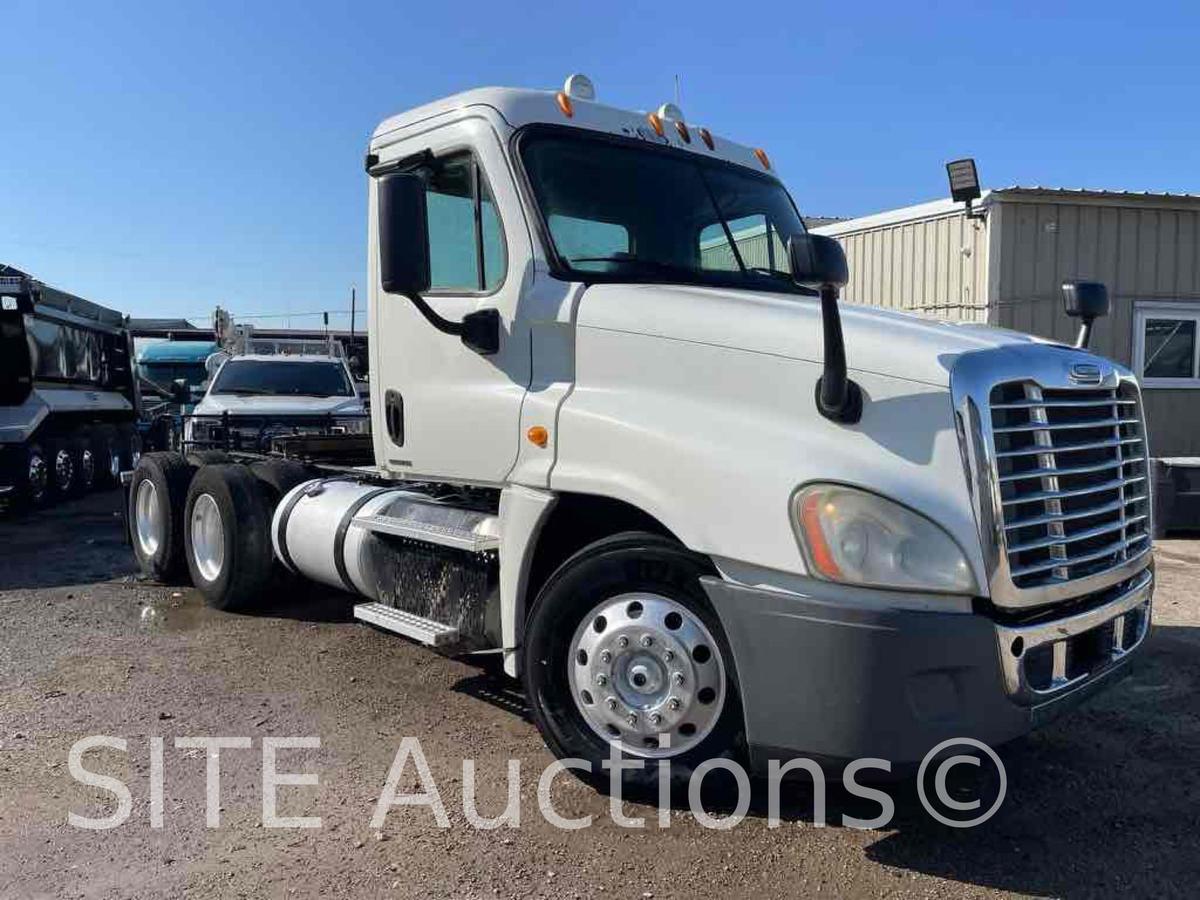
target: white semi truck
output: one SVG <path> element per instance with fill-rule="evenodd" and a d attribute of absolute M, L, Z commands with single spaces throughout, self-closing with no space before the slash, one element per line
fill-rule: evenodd
<path fill-rule="evenodd" d="M 359 596 L 356 617 L 448 653 L 498 653 L 508 674 L 522 680 L 537 726 L 556 755 L 600 762 L 614 745 L 632 757 L 667 759 L 680 772 L 711 756 L 743 754 L 754 767 L 799 754 L 830 763 L 867 755 L 912 764 L 943 739 L 967 735 L 995 746 L 1021 734 L 1116 679 L 1149 631 L 1153 578 L 1146 440 L 1138 386 L 1126 369 L 1083 350 L 1007 332 L 836 304 L 846 260 L 835 241 L 810 234 L 765 154 L 688 123 L 674 105 L 647 115 L 599 104 L 587 79 L 574 75 L 561 91 L 474 89 L 383 121 L 367 152 L 373 465 L 321 466 L 320 448 L 291 447 L 307 461 L 239 458 L 215 465 L 173 454 L 149 454 L 128 479 L 131 543 L 146 571 L 165 576 L 182 567 L 214 607 L 253 607 L 268 591 L 273 565 Z M 1076 285 L 1069 296 L 1087 320 L 1107 301 L 1095 286 Z"/>

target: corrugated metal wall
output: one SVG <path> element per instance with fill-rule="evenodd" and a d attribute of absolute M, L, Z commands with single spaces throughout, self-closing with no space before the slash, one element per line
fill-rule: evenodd
<path fill-rule="evenodd" d="M 842 295 L 847 302 L 920 312 L 944 318 L 987 322 L 987 228 L 959 213 L 953 213 L 836 235 L 845 248 L 850 268 L 850 281 Z"/>
<path fill-rule="evenodd" d="M 1068 342 L 1073 340 L 1078 324 L 1063 314 L 1060 287 L 1062 280 L 1076 278 L 1102 281 L 1109 286 L 1111 315 L 1096 325 L 1090 346 L 1098 352 L 1130 366 L 1133 355 L 1134 301 L 1200 301 L 1200 211 L 1195 203 L 1172 206 L 1170 200 L 1117 198 L 1072 202 L 1049 198 L 1003 199 L 991 223 L 1001 229 L 991 321 L 1001 326 Z M 1200 390 L 1147 388 L 1144 395 L 1153 453 L 1165 456 L 1200 455 Z"/>

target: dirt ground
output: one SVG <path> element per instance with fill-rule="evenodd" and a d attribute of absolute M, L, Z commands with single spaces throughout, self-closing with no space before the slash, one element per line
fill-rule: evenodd
<path fill-rule="evenodd" d="M 812 794 L 800 788 L 785 806 L 783 826 L 770 830 L 759 795 L 746 821 L 728 831 L 705 830 L 684 807 L 660 829 L 653 809 L 627 803 L 626 814 L 646 817 L 644 830 L 622 829 L 609 817 L 609 799 L 567 775 L 555 779 L 552 799 L 562 816 L 594 815 L 590 828 L 568 832 L 551 827 L 538 811 L 535 786 L 550 756 L 527 717 L 519 689 L 475 665 L 447 659 L 351 620 L 348 597 L 317 591 L 279 599 L 280 608 L 251 615 L 216 614 L 191 589 L 140 582 L 121 538 L 117 494 L 108 492 L 27 517 L 0 517 L 0 897 L 359 896 L 413 897 L 960 896 L 1194 895 L 1200 874 L 1200 542 L 1171 541 L 1159 544 L 1155 629 L 1137 672 L 1074 714 L 1005 749 L 1009 794 L 995 818 L 972 830 L 951 829 L 933 822 L 903 785 L 897 788 L 897 817 L 882 831 L 857 831 L 839 824 L 848 799 L 830 792 L 827 828 L 812 824 Z M 451 821 L 443 830 L 425 807 L 393 807 L 378 831 L 369 822 L 402 739 L 418 737 Z M 320 829 L 262 828 L 263 737 L 319 736 L 320 749 L 279 751 L 279 771 L 319 773 L 320 785 L 279 788 L 279 815 L 322 817 Z M 101 818 L 117 808 L 112 793 L 76 782 L 68 771 L 71 744 L 92 733 L 123 737 L 128 749 L 89 752 L 86 768 L 124 780 L 133 796 L 129 820 L 112 830 L 86 830 L 68 825 L 68 814 Z M 521 760 L 521 827 L 480 831 L 468 826 L 462 806 L 464 757 L 477 761 L 479 814 L 496 816 L 504 805 L 506 760 Z M 220 828 L 205 827 L 205 750 L 174 748 L 175 736 L 250 736 L 253 748 L 222 751 Z M 165 737 L 163 827 L 151 828 L 151 739 Z M 416 791 L 415 765 L 409 765 L 400 789 Z"/>

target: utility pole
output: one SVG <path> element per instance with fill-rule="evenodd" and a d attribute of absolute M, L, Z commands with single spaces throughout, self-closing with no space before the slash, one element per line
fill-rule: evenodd
<path fill-rule="evenodd" d="M 356 294 L 356 286 L 352 284 L 351 291 L 350 327 L 350 338 L 352 342 L 355 335 Z"/>

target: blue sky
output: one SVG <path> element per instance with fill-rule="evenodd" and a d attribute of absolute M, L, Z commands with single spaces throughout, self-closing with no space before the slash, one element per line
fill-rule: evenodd
<path fill-rule="evenodd" d="M 555 89 L 571 70 L 591 75 L 604 102 L 645 110 L 671 98 L 679 74 L 685 115 L 733 139 L 764 147 L 805 214 L 856 215 L 943 196 L 945 159 L 976 155 L 985 185 L 1034 184 L 1200 192 L 1200 67 L 1197 63 L 1200 10 L 1194 4 L 1110 3 L 824 3 L 810 2 L 590 4 L 448 3 L 55 3 L 2 0 L 4 41 L 0 82 L 0 258 L 58 286 L 137 315 L 206 317 L 217 302 L 239 314 L 290 314 L 292 325 L 317 324 L 301 312 L 347 308 L 350 284 L 365 282 L 365 192 L 361 157 L 374 124 L 391 113 L 472 86 L 495 84 Z"/>

